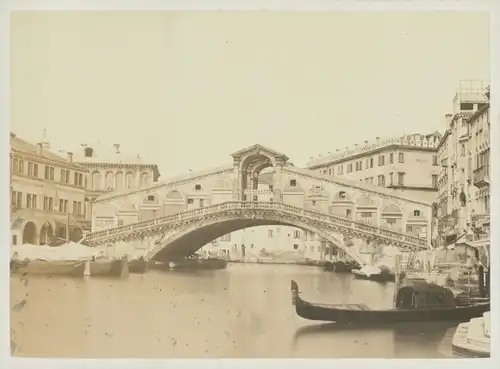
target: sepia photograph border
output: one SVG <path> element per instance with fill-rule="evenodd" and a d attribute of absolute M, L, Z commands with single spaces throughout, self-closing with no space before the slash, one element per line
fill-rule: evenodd
<path fill-rule="evenodd" d="M 156 10 L 160 11 L 175 10 L 233 10 L 308 11 L 480 11 L 490 12 L 490 45 L 491 119 L 491 163 L 500 163 L 500 22 L 500 0 L 430 0 L 369 1 L 365 0 L 288 0 L 140 0 L 11 0 L 0 0 L 0 118 L 2 149 L 0 168 L 4 179 L 0 193 L 0 205 L 2 221 L 2 243 L 0 249 L 0 281 L 1 285 L 0 324 L 0 368 L 107 368 L 194 368 L 200 365 L 204 368 L 239 368 L 263 366 L 275 368 L 330 368 L 337 365 L 348 367 L 360 367 L 367 364 L 386 369 L 404 367 L 409 369 L 424 366 L 431 368 L 451 367 L 456 368 L 468 368 L 472 365 L 481 365 L 482 369 L 499 367 L 500 327 L 499 314 L 500 306 L 499 301 L 500 279 L 499 267 L 494 267 L 491 279 L 492 298 L 491 323 L 494 327 L 491 339 L 491 347 L 497 347 L 491 354 L 491 358 L 463 360 L 447 359 L 372 359 L 368 361 L 359 359 L 329 359 L 61 359 L 30 359 L 11 357 L 10 351 L 9 270 L 7 262 L 10 258 L 9 246 L 10 242 L 8 182 L 9 160 L 10 95 L 10 24 L 9 15 L 10 11 L 41 10 Z M 496 224 L 491 233 L 491 255 L 496 265 L 500 265 L 500 196 L 499 186 L 493 185 L 491 192 L 491 223 Z M 500 165 L 491 165 L 491 176 L 494 182 L 500 183 Z M 469 360 L 482 360 L 476 363 Z"/>

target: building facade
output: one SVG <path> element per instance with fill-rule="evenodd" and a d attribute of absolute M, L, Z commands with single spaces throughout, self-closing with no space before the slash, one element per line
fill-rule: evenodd
<path fill-rule="evenodd" d="M 120 144 L 114 144 L 108 147 L 100 144 L 94 145 L 83 144 L 74 154 L 73 161 L 88 170 L 88 177 L 85 183 L 86 192 L 85 203 L 85 214 L 87 215 L 85 225 L 85 230 L 90 230 L 91 225 L 92 203 L 95 199 L 104 194 L 109 192 L 139 189 L 157 182 L 160 175 L 158 165 L 145 163 L 139 154 L 132 154 L 121 151 Z"/>
<path fill-rule="evenodd" d="M 378 136 L 374 142 L 365 141 L 362 145 L 355 145 L 352 149 L 346 148 L 343 152 L 339 149 L 334 153 L 312 159 L 308 162 L 306 168 L 313 170 L 325 175 L 341 178 L 347 178 L 357 180 L 369 185 L 389 188 L 402 195 L 433 203 L 437 199 L 437 185 L 439 169 L 437 146 L 441 138 L 438 132 L 426 135 L 418 134 L 406 135 L 402 137 L 382 140 Z"/>
<path fill-rule="evenodd" d="M 437 210 L 439 236 L 437 242 L 443 246 L 451 243 L 465 234 L 469 241 L 489 240 L 490 186 L 489 182 L 490 148 L 490 121 L 489 88 L 485 82 L 479 81 L 462 83 L 453 101 L 453 113 L 446 114 L 446 130 L 438 146 L 439 160 L 441 165 L 441 169 L 438 181 L 438 193 Z"/>
<path fill-rule="evenodd" d="M 11 133 L 10 138 L 10 156 L 11 166 L 10 171 L 12 244 L 49 244 L 56 239 L 78 241 L 82 236 L 82 230 L 77 222 L 85 216 L 85 180 L 89 170 L 73 162 L 73 154 L 69 152 L 65 158 L 50 151 L 50 146 L 46 141 L 34 144 L 28 142 Z"/>

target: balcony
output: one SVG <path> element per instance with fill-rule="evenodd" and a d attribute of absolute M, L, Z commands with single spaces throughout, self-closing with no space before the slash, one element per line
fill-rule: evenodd
<path fill-rule="evenodd" d="M 490 181 L 489 176 L 489 164 L 488 164 L 477 168 L 473 173 L 473 183 L 476 187 L 481 188 L 488 186 L 489 186 Z"/>

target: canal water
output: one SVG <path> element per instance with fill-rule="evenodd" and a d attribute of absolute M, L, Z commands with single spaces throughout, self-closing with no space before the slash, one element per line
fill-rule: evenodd
<path fill-rule="evenodd" d="M 303 358 L 426 358 L 451 357 L 451 338 L 455 327 L 448 324 L 412 324 L 364 329 L 340 329 L 331 324 L 304 320 L 296 315 L 291 303 L 290 280 L 295 279 L 299 284 L 304 299 L 328 303 L 365 303 L 374 308 L 391 307 L 394 285 L 353 279 L 351 275 L 337 275 L 318 268 L 288 265 L 231 264 L 226 270 L 193 272 L 151 271 L 144 275 L 133 275 L 127 280 L 92 278 L 84 280 L 61 278 L 31 277 L 25 283 L 16 276 L 11 278 L 11 333 L 15 356 L 36 357 L 70 357 L 213 358 L 226 357 L 239 358 L 276 357 Z"/>

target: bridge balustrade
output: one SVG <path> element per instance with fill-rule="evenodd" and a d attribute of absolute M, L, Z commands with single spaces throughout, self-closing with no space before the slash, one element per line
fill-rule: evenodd
<path fill-rule="evenodd" d="M 166 225 L 195 217 L 222 212 L 229 210 L 246 210 L 250 209 L 261 210 L 279 210 L 291 214 L 304 216 L 310 219 L 318 221 L 331 223 L 386 237 L 395 240 L 413 244 L 427 248 L 427 240 L 417 237 L 375 226 L 353 220 L 330 214 L 323 213 L 316 210 L 302 208 L 282 203 L 272 202 L 268 202 L 230 201 L 206 207 L 191 210 L 150 220 L 144 221 L 87 234 L 86 239 L 90 243 L 115 236 L 148 229 L 157 226 Z"/>

